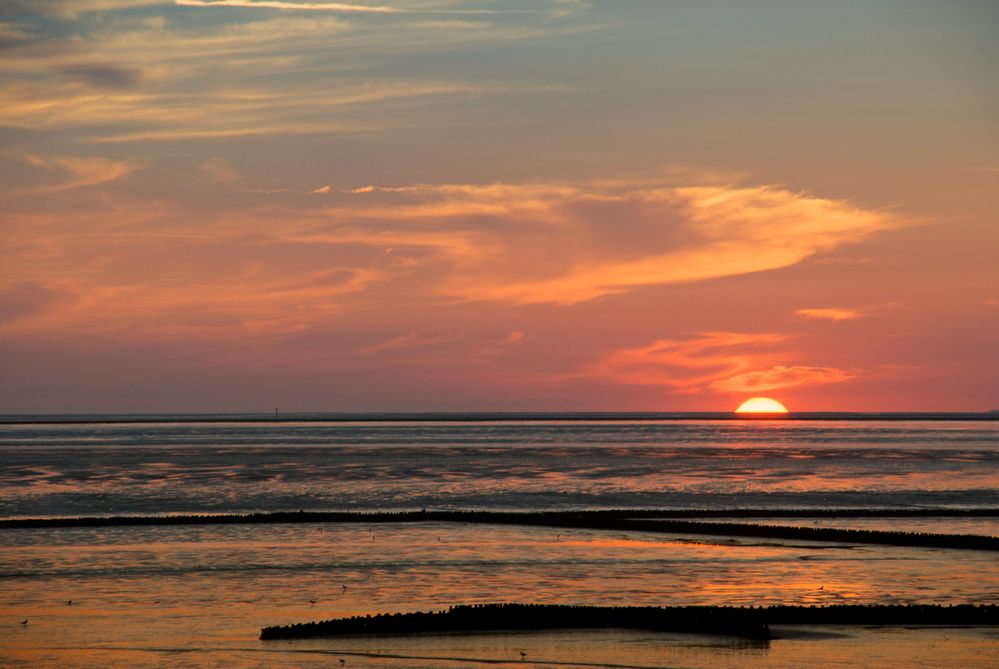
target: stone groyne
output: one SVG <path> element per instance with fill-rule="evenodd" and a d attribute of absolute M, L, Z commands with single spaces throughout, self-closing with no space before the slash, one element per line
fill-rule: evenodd
<path fill-rule="evenodd" d="M 838 605 L 822 607 L 778 606 L 755 608 L 712 606 L 659 607 L 622 607 L 550 605 L 507 603 L 454 606 L 442 612 L 378 614 L 262 628 L 260 638 L 264 640 L 340 636 L 507 631 L 614 628 L 670 632 L 726 635 L 763 640 L 773 638 L 769 625 L 859 625 L 870 626 L 919 625 L 946 626 L 999 626 L 999 605 Z"/>
<path fill-rule="evenodd" d="M 902 510 L 865 511 L 831 510 L 779 511 L 733 509 L 708 512 L 640 510 L 530 512 L 458 511 L 373 512 L 369 513 L 308 511 L 212 515 L 80 517 L 71 518 L 0 519 L 0 529 L 11 529 L 85 527 L 319 523 L 408 523 L 441 522 L 532 526 L 569 529 L 603 530 L 831 542 L 854 544 L 877 544 L 899 546 L 999 551 L 999 537 L 982 535 L 946 534 L 821 527 L 809 527 L 698 520 L 692 518 L 764 518 L 875 517 L 879 514 L 885 517 L 997 517 L 997 509 L 959 511 L 937 510 L 935 514 L 923 512 L 907 513 Z"/>

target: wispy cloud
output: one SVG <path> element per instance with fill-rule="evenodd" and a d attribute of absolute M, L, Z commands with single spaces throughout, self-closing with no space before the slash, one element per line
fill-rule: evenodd
<path fill-rule="evenodd" d="M 452 342 L 460 338 L 461 333 L 448 333 L 425 336 L 411 331 L 362 348 L 357 352 L 362 355 L 372 355 L 394 350 L 431 346 Z"/>
<path fill-rule="evenodd" d="M 9 23 L 0 21 L 0 47 L 7 47 L 19 45 L 30 39 L 30 34 Z"/>
<path fill-rule="evenodd" d="M 213 8 L 244 8 L 334 12 L 384 14 L 399 13 L 404 10 L 385 5 L 368 5 L 332 2 L 291 2 L 275 0 L 174 0 L 174 4 L 179 6 Z"/>
<path fill-rule="evenodd" d="M 66 178 L 59 183 L 44 187 L 42 191 L 49 192 L 62 191 L 96 185 L 116 180 L 138 170 L 138 164 L 121 161 L 117 161 L 95 156 L 87 157 L 64 156 L 44 157 L 28 155 L 24 157 L 28 163 L 34 167 L 57 172 Z"/>
<path fill-rule="evenodd" d="M 829 307 L 825 308 L 803 308 L 795 311 L 796 314 L 808 319 L 812 319 L 838 321 L 852 320 L 864 317 L 865 313 L 859 309 L 836 307 Z"/>
<path fill-rule="evenodd" d="M 683 390 L 695 391 L 707 388 L 714 382 L 741 374 L 754 367 L 761 351 L 770 351 L 772 346 L 786 341 L 786 335 L 774 333 L 711 332 L 702 334 L 687 340 L 662 339 L 643 346 L 617 349 L 583 368 L 577 376 L 595 378 L 619 384 L 650 385 L 661 385 Z"/>
<path fill-rule="evenodd" d="M 57 2 L 24 8 L 25 27 L 0 24 L 0 39 L 7 47 L 0 63 L 0 125 L 59 134 L 70 141 L 122 143 L 285 136 L 357 134 L 416 125 L 423 116 L 413 110 L 478 96 L 525 94 L 509 81 L 472 81 L 454 77 L 420 78 L 407 68 L 394 77 L 384 67 L 385 60 L 472 44 L 536 39 L 581 27 L 565 20 L 559 3 L 542 3 L 536 8 L 522 9 L 462 2 L 275 2 L 179 0 L 178 6 L 109 0 L 81 0 L 76 3 Z M 30 21 L 31 16 L 58 14 L 63 28 L 54 32 L 46 20 Z M 189 13 L 205 13 L 210 19 L 196 23 L 181 19 Z M 551 95 L 556 89 L 543 87 L 533 93 Z M 146 5 L 143 12 L 114 11 Z M 232 18 L 210 20 L 220 11 Z M 427 21 L 427 15 L 456 15 Z"/>
<path fill-rule="evenodd" d="M 224 158 L 216 157 L 203 162 L 200 166 L 201 170 L 215 180 L 228 183 L 239 179 L 240 175 L 238 171 L 234 168 Z"/>
<path fill-rule="evenodd" d="M 281 194 L 285 193 L 292 194 L 302 194 L 306 195 L 319 194 L 327 194 L 332 191 L 332 187 L 328 185 L 325 185 L 314 188 L 298 189 L 296 188 L 252 189 L 251 188 L 241 189 L 241 192 L 265 194 Z"/>
<path fill-rule="evenodd" d="M 349 192 L 378 199 L 332 209 L 328 214 L 353 221 L 350 228 L 354 237 L 377 222 L 377 232 L 372 231 L 372 242 L 392 236 L 395 227 L 415 245 L 435 246 L 435 229 L 445 228 L 452 234 L 473 240 L 474 250 L 443 277 L 439 291 L 457 299 L 485 299 L 519 304 L 542 303 L 571 304 L 646 286 L 696 281 L 787 267 L 820 253 L 901 225 L 899 220 L 882 212 L 863 210 L 846 203 L 773 188 L 702 187 L 612 188 L 597 184 L 536 183 L 475 185 L 449 184 L 380 188 L 368 185 Z M 423 229 L 426 235 L 422 240 L 412 230 Z"/>
<path fill-rule="evenodd" d="M 35 14 L 45 16 L 55 16 L 66 19 L 75 19 L 84 14 L 130 9 L 140 7 L 148 7 L 162 4 L 162 0 L 20 0 L 19 3 L 15 0 L 15 4 L 20 4 L 19 8 L 25 14 Z"/>
<path fill-rule="evenodd" d="M 488 339 L 473 347 L 472 351 L 475 355 L 486 356 L 490 356 L 499 355 L 507 351 L 512 347 L 521 345 L 529 341 L 530 337 L 524 332 L 519 330 L 510 332 L 505 337 Z"/>
<path fill-rule="evenodd" d="M 314 182 L 297 187 L 245 189 L 247 178 L 228 162 L 215 159 L 200 164 L 190 183 L 222 207 L 195 215 L 169 200 L 135 200 L 116 190 L 100 201 L 52 215 L 10 217 L 5 242 L 18 253 L 9 270 L 11 283 L 35 283 L 79 298 L 75 305 L 17 325 L 21 328 L 148 328 L 183 336 L 262 331 L 288 332 L 315 327 L 333 316 L 356 310 L 393 321 L 380 304 L 401 303 L 417 308 L 467 304 L 568 305 L 652 286 L 695 281 L 785 267 L 840 244 L 855 243 L 900 223 L 894 219 L 839 202 L 773 188 L 643 186 L 573 182 L 417 184 L 353 189 Z M 688 342 L 666 340 L 632 351 L 624 350 L 585 373 L 613 377 L 627 383 L 661 382 L 688 389 L 710 388 L 710 383 L 780 366 L 808 367 L 807 361 L 743 354 L 740 350 L 782 342 L 782 335 L 711 334 Z M 66 189 L 106 183 L 135 171 L 137 165 L 101 158 L 31 157 L 35 166 L 67 177 L 57 188 Z M 444 342 L 449 335 L 407 333 L 367 347 L 367 353 Z M 508 340 L 484 342 L 476 351 L 500 351 L 525 340 L 515 329 Z M 51 285 L 51 277 L 62 277 L 63 285 Z"/>
<path fill-rule="evenodd" d="M 102 62 L 69 62 L 56 64 L 53 68 L 60 74 L 98 89 L 122 89 L 131 88 L 137 85 L 141 78 L 140 72 L 134 69 L 114 64 Z"/>
<path fill-rule="evenodd" d="M 148 340 L 180 339 L 227 340 L 243 337 L 266 337 L 300 332 L 334 319 L 342 310 L 342 299 L 384 278 L 379 272 L 362 268 L 336 267 L 331 269 L 302 271 L 292 278 L 272 273 L 249 261 L 220 275 L 200 266 L 185 272 L 173 266 L 161 281 L 149 281 L 133 268 L 109 275 L 106 256 L 97 255 L 85 267 L 81 262 L 80 272 L 95 272 L 96 280 L 87 281 L 80 274 L 56 278 L 41 277 L 37 282 L 23 282 L 35 292 L 60 296 L 59 308 L 34 311 L 4 325 L 0 333 L 57 332 L 70 324 L 77 335 L 97 334 L 115 337 L 138 337 Z M 145 252 L 145 262 L 163 268 L 163 258 L 172 255 L 167 249 L 157 255 L 153 239 L 123 245 Z M 10 303 L 4 304 L 5 292 L 0 288 L 0 312 L 19 309 L 25 291 L 10 292 Z M 172 239 L 166 247 L 196 249 L 196 254 L 204 253 L 196 240 Z M 122 240 L 106 236 L 101 240 L 119 250 Z"/>
<path fill-rule="evenodd" d="M 729 393 L 756 393 L 798 386 L 841 382 L 856 378 L 857 374 L 850 371 L 831 367 L 805 366 L 800 365 L 790 366 L 779 365 L 765 370 L 749 372 L 714 381 L 708 385 L 708 389 Z"/>
<path fill-rule="evenodd" d="M 314 12 L 326 12 L 356 14 L 451 14 L 490 15 L 513 14 L 533 14 L 545 12 L 543 8 L 534 9 L 514 8 L 470 8 L 459 6 L 411 6 L 363 4 L 331 2 L 292 2 L 284 0 L 174 0 L 175 4 L 181 6 L 209 8 L 243 8 Z M 562 7 L 556 14 L 566 14 L 566 8 Z"/>
<path fill-rule="evenodd" d="M 0 288 L 0 323 L 10 322 L 44 312 L 58 305 L 65 306 L 67 301 L 72 301 L 72 297 L 63 292 L 39 282 L 20 282 L 12 285 Z"/>
<path fill-rule="evenodd" d="M 648 345 L 614 350 L 570 377 L 594 378 L 617 384 L 654 385 L 669 387 L 683 393 L 710 391 L 729 393 L 759 392 L 796 386 L 845 381 L 856 377 L 856 373 L 831 367 L 774 364 L 774 361 L 795 355 L 787 350 L 788 336 L 776 333 L 711 332 L 685 340 L 658 340 Z"/>
<path fill-rule="evenodd" d="M 319 93 L 303 84 L 300 90 L 232 90 L 218 94 L 190 93 L 164 95 L 122 91 L 109 94 L 70 89 L 54 94 L 39 85 L 27 84 L 7 91 L 8 105 L 0 110 L 0 123 L 12 126 L 37 129 L 66 129 L 100 127 L 101 131 L 88 131 L 93 141 L 108 143 L 208 138 L 227 138 L 270 135 L 334 134 L 373 129 L 380 124 L 348 113 L 357 107 L 407 99 L 475 93 L 475 87 L 440 83 L 387 83 L 379 86 L 370 84 L 344 85 L 341 90 Z M 292 122 L 286 119 L 290 101 L 298 99 Z"/>

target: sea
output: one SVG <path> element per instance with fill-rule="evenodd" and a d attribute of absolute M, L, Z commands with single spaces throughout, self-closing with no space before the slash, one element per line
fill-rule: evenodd
<path fill-rule="evenodd" d="M 999 561 L 990 551 L 448 522 L 384 522 L 0 528 L 0 667 L 994 667 L 999 656 L 999 632 L 994 628 L 793 628 L 778 631 L 778 640 L 746 642 L 744 639 L 618 630 L 259 641 L 260 628 L 354 615 L 439 610 L 458 605 L 497 602 L 669 606 L 674 605 L 999 604 Z M 735 522 L 999 536 L 999 414 L 790 414 L 782 419 L 736 418 L 732 414 L 201 414 L 201 415 L 0 416 L 0 519 L 236 514 L 280 511 L 552 510 L 680 510 L 718 516 L 730 511 Z M 867 510 L 865 517 L 795 518 L 794 510 Z M 776 517 L 764 520 L 739 520 L 740 510 L 771 510 Z M 914 516 L 877 515 L 882 510 L 914 510 Z"/>

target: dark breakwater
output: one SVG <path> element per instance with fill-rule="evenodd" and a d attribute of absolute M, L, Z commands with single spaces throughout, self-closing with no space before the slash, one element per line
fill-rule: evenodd
<path fill-rule="evenodd" d="M 560 629 L 617 628 L 732 635 L 758 639 L 770 639 L 770 632 L 757 611 L 724 607 L 683 607 L 674 609 L 654 607 L 613 607 L 513 604 L 489 604 L 451 607 L 448 611 L 430 613 L 384 614 L 337 619 L 279 627 L 262 628 L 261 640 L 333 636 L 384 635 L 514 630 L 525 631 Z"/>
<path fill-rule="evenodd" d="M 782 606 L 747 608 L 710 606 L 665 607 L 615 607 L 521 604 L 457 605 L 443 612 L 379 614 L 263 628 L 259 638 L 263 640 L 286 639 L 330 636 L 395 635 L 401 634 L 615 628 L 670 632 L 728 635 L 756 639 L 773 639 L 770 625 L 870 625 L 999 626 L 999 605 L 961 605 L 955 606 L 921 605 L 839 605 L 824 607 Z"/>
<path fill-rule="evenodd" d="M 0 520 L 0 528 L 43 528 L 78 527 L 200 525 L 276 523 L 388 523 L 443 522 L 518 525 L 573 529 L 588 529 L 795 540 L 995 551 L 999 550 L 999 538 L 979 535 L 917 533 L 892 531 L 769 525 L 677 519 L 694 517 L 797 518 L 843 517 L 964 516 L 998 516 L 996 509 L 956 511 L 899 510 L 838 510 L 776 511 L 735 509 L 727 510 L 678 512 L 647 510 L 586 511 L 578 512 L 521 512 L 443 511 L 354 513 L 350 512 L 286 512 L 214 515 L 90 517 Z"/>

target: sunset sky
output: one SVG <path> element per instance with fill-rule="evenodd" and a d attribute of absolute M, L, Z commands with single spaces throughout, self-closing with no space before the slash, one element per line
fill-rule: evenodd
<path fill-rule="evenodd" d="M 774 397 L 793 410 L 999 410 L 999 4 L 991 0 L 584 1 L 390 0 L 1 0 L 0 16 L 0 413 L 242 411 L 730 410 L 754 395 Z"/>

